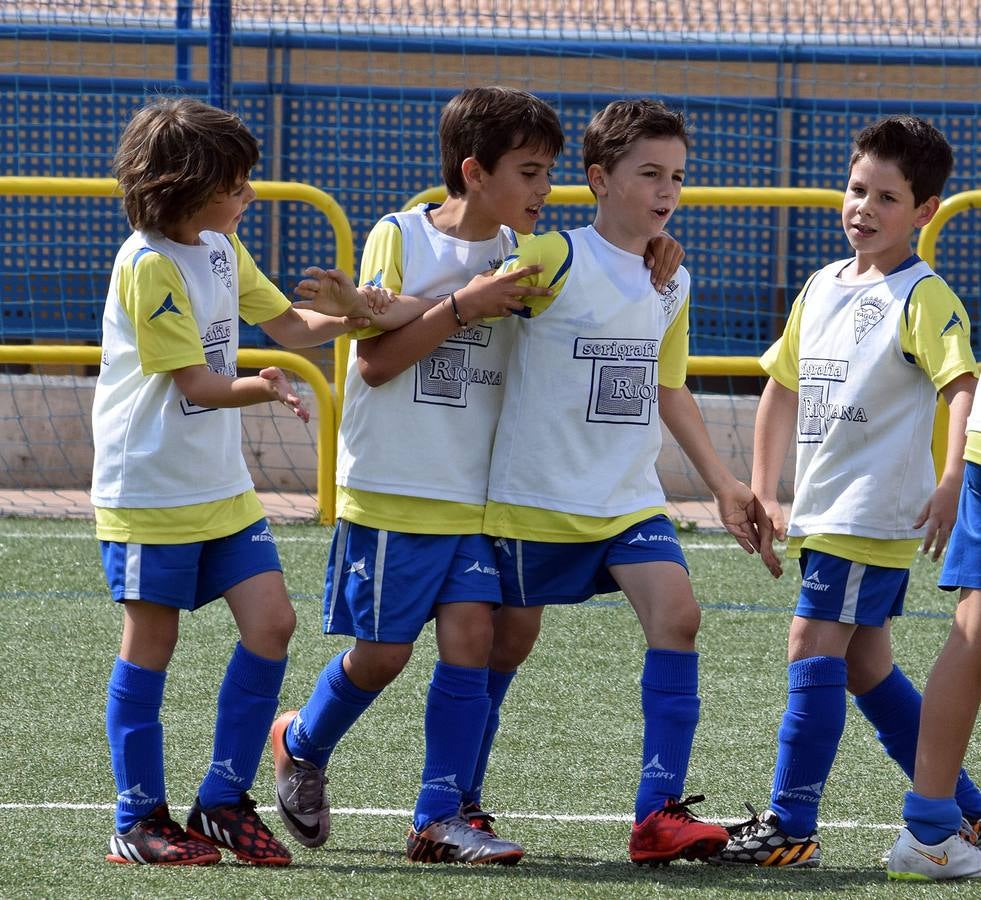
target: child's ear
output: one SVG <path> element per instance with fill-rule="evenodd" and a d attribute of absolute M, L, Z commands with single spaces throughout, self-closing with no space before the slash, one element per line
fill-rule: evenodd
<path fill-rule="evenodd" d="M 937 212 L 941 202 L 938 196 L 931 196 L 917 209 L 914 223 L 916 228 L 922 228 L 931 221 Z"/>
<path fill-rule="evenodd" d="M 587 181 L 596 196 L 605 196 L 607 192 L 606 173 L 602 166 L 594 163 L 589 166 L 587 170 Z"/>
<path fill-rule="evenodd" d="M 463 178 L 468 190 L 478 189 L 482 186 L 485 173 L 484 169 L 475 157 L 466 157 L 461 165 L 461 171 Z"/>

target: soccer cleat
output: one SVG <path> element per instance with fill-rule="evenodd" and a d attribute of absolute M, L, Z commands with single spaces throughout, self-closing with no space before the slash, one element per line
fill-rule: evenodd
<path fill-rule="evenodd" d="M 960 837 L 972 845 L 978 845 L 981 837 L 981 819 L 973 821 L 973 822 L 966 817 L 962 816 L 959 832 Z M 882 864 L 887 866 L 890 858 L 891 848 L 883 853 L 881 859 Z"/>
<path fill-rule="evenodd" d="M 892 880 L 929 881 L 981 877 L 981 850 L 960 834 L 952 834 L 944 841 L 935 845 L 921 844 L 907 828 L 903 828 L 889 854 L 887 865 L 887 877 Z"/>
<path fill-rule="evenodd" d="M 691 860 L 707 858 L 725 845 L 729 835 L 724 827 L 699 820 L 687 809 L 690 805 L 704 800 L 704 795 L 695 795 L 681 801 L 669 800 L 664 807 L 649 814 L 642 823 L 633 825 L 628 846 L 631 861 L 638 865 L 662 865 L 679 858 Z"/>
<path fill-rule="evenodd" d="M 495 821 L 495 817 L 481 808 L 477 801 L 461 806 L 460 815 L 467 820 L 471 828 L 477 829 L 494 837 L 498 837 L 492 823 Z"/>
<path fill-rule="evenodd" d="M 967 818 L 962 816 L 961 825 L 959 831 L 960 836 L 969 843 L 973 845 L 981 845 L 981 818 L 972 821 Z"/>
<path fill-rule="evenodd" d="M 476 827 L 472 827 L 467 819 L 459 815 L 450 819 L 431 823 L 419 833 L 412 827 L 407 837 L 406 855 L 411 862 L 516 865 L 523 856 L 524 850 L 519 844 L 503 840 Z"/>
<path fill-rule="evenodd" d="M 114 834 L 109 840 L 110 853 L 105 857 L 109 862 L 157 865 L 205 865 L 218 863 L 221 858 L 220 852 L 210 844 L 190 837 L 178 823 L 171 819 L 167 805 L 162 803 L 148 816 L 138 822 L 126 832 Z"/>
<path fill-rule="evenodd" d="M 303 845 L 312 848 L 322 846 L 329 837 L 331 823 L 329 802 L 326 792 L 327 781 L 324 769 L 293 757 L 288 751 L 285 740 L 287 730 L 297 715 L 297 711 L 288 711 L 279 716 L 272 725 L 270 735 L 276 782 L 276 806 L 283 823 L 291 835 Z"/>
<path fill-rule="evenodd" d="M 256 802 L 243 791 L 238 804 L 203 809 L 197 797 L 188 815 L 187 832 L 191 836 L 219 847 L 231 850 L 239 860 L 256 865 L 284 866 L 289 864 L 292 858 L 289 850 L 274 837 L 256 813 Z"/>
<path fill-rule="evenodd" d="M 769 808 L 758 814 L 752 806 L 746 803 L 754 818 L 729 829 L 729 839 L 726 845 L 708 860 L 712 864 L 752 865 L 764 867 L 811 868 L 819 866 L 821 856 L 820 845 L 815 832 L 806 837 L 793 837 L 780 830 L 778 816 Z"/>

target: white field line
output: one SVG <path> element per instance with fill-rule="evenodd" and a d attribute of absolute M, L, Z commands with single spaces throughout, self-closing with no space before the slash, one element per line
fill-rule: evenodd
<path fill-rule="evenodd" d="M 495 811 L 500 818 L 542 821 L 614 823 L 633 821 L 633 816 L 624 814 L 521 813 Z M 0 810 L 41 811 L 69 810 L 74 811 L 111 811 L 115 809 L 115 804 L 64 803 L 0 803 Z M 345 815 L 355 817 L 399 818 L 404 819 L 412 817 L 414 811 L 406 809 L 336 807 L 331 809 L 332 815 Z M 887 831 L 895 831 L 902 827 L 901 823 L 871 823 L 854 820 L 828 821 L 821 820 L 817 827 L 844 829 L 869 829 Z M 746 820 L 738 818 L 711 820 L 723 825 L 731 825 Z M 274 806 L 258 806 L 258 811 L 269 813 L 276 811 Z M 172 806 L 172 810 L 188 810 L 190 807 Z"/>

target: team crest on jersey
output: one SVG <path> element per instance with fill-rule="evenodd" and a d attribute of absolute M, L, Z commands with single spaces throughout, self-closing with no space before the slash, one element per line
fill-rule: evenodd
<path fill-rule="evenodd" d="M 857 345 L 883 318 L 883 310 L 886 305 L 886 301 L 876 297 L 865 296 L 861 298 L 860 304 L 854 314 L 855 339 Z"/>
<path fill-rule="evenodd" d="M 672 311 L 678 300 L 678 291 L 680 286 L 677 280 L 671 279 L 663 291 L 657 291 L 664 312 L 666 316 L 670 316 Z"/>
<path fill-rule="evenodd" d="M 575 340 L 573 355 L 577 359 L 590 360 L 592 364 L 591 384 L 586 419 L 591 422 L 650 425 L 657 395 L 657 365 L 659 341 L 628 338 L 579 338 Z"/>
<path fill-rule="evenodd" d="M 210 253 L 210 260 L 213 273 L 218 276 L 227 289 L 232 290 L 232 269 L 224 250 L 215 250 Z"/>

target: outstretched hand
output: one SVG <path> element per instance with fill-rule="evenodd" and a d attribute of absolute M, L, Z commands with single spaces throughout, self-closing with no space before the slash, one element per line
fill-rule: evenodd
<path fill-rule="evenodd" d="M 309 308 L 324 315 L 347 318 L 354 324 L 368 324 L 371 317 L 383 315 L 396 298 L 390 290 L 372 285 L 357 288 L 351 278 L 343 270 L 334 269 L 326 270 L 319 267 L 310 267 L 302 271 L 306 278 L 296 285 L 295 294 L 307 303 Z"/>
<path fill-rule="evenodd" d="M 277 367 L 266 367 L 259 372 L 259 377 L 269 382 L 276 399 L 291 410 L 299 418 L 305 423 L 309 422 L 310 413 L 303 405 L 298 395 L 294 393 L 291 385 L 282 370 Z"/>
<path fill-rule="evenodd" d="M 526 305 L 521 298 L 533 296 L 550 296 L 552 292 L 550 288 L 518 283 L 523 279 L 543 271 L 540 265 L 522 267 L 499 275 L 492 270 L 478 274 L 464 287 L 454 293 L 461 317 L 468 323 L 475 320 L 510 316 L 512 312 L 524 309 Z"/>

